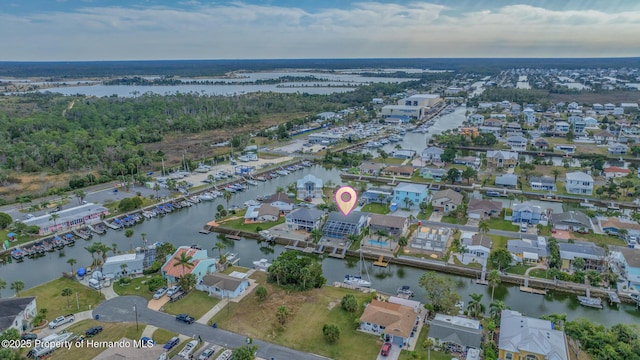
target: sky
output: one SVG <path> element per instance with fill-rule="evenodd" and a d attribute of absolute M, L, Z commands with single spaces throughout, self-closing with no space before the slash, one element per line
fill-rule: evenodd
<path fill-rule="evenodd" d="M 168 60 L 175 59 L 288 59 L 317 58 L 363 58 L 590 57 L 640 57 L 640 0 L 441 0 L 419 1 L 283 0 L 212 1 L 176 0 L 0 0 L 0 61 Z"/>

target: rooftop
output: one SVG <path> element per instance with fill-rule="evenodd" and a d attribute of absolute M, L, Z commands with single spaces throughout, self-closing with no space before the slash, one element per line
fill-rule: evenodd
<path fill-rule="evenodd" d="M 15 319 L 21 312 L 25 310 L 30 303 L 35 300 L 35 297 L 20 297 L 18 298 L 6 298 L 0 299 L 0 333 L 11 326 Z"/>
<path fill-rule="evenodd" d="M 416 321 L 416 314 L 412 308 L 398 304 L 380 301 L 374 299 L 366 307 L 359 321 L 380 325 L 385 327 L 384 333 L 405 338 L 409 338 Z"/>
<path fill-rule="evenodd" d="M 569 360 L 565 335 L 562 331 L 554 330 L 550 321 L 527 317 L 515 311 L 509 310 L 503 310 L 502 313 L 500 326 L 499 349 L 516 353 L 527 352 L 544 355 L 544 358 L 550 360 Z"/>

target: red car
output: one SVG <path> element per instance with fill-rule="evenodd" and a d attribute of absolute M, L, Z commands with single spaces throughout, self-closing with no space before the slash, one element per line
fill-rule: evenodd
<path fill-rule="evenodd" d="M 384 356 L 388 356 L 392 346 L 392 344 L 388 342 L 385 342 L 381 350 L 381 355 Z"/>

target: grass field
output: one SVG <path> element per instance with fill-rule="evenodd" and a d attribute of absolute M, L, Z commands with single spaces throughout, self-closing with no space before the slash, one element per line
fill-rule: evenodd
<path fill-rule="evenodd" d="M 518 264 L 520 265 L 516 265 L 508 267 L 505 271 L 510 274 L 524 275 L 527 269 L 531 267 L 529 266 Z"/>
<path fill-rule="evenodd" d="M 251 269 L 243 267 L 231 265 L 223 271 L 220 272 L 223 274 L 229 275 L 233 272 L 239 272 L 246 273 L 250 271 Z"/>
<path fill-rule="evenodd" d="M 136 331 L 136 326 L 135 322 L 131 323 L 104 323 L 93 320 L 86 320 L 74 324 L 66 330 L 75 334 L 80 334 L 92 327 L 99 325 L 103 327 L 103 331 L 94 337 L 93 340 L 98 341 L 117 341 L 123 338 L 135 340 L 139 340 L 146 325 L 141 323 Z M 81 360 L 90 360 L 95 358 L 107 348 L 103 347 L 82 347 L 78 348 L 74 347 L 71 350 L 62 348 L 55 351 L 48 359 L 57 359 L 64 360 L 68 359 Z"/>
<path fill-rule="evenodd" d="M 198 320 L 201 317 L 218 303 L 219 299 L 209 296 L 204 292 L 197 290 L 193 290 L 182 299 L 181 299 L 172 303 L 166 303 L 163 307 L 164 312 L 175 315 L 183 313 L 186 313 Z"/>
<path fill-rule="evenodd" d="M 307 352 L 315 353 L 334 359 L 371 359 L 376 357 L 382 343 L 376 336 L 358 332 L 355 325 L 354 316 L 341 309 L 340 302 L 344 294 L 353 293 L 361 304 L 368 299 L 368 295 L 361 293 L 329 286 L 305 292 L 288 292 L 266 282 L 266 273 L 255 273 L 251 276 L 268 289 L 268 299 L 260 303 L 254 294 L 249 295 L 239 303 L 231 303 L 229 309 L 220 312 L 210 320 L 222 328 L 254 338 L 260 339 Z M 322 333 L 322 326 L 328 323 L 336 324 L 341 331 L 339 340 L 333 344 L 327 343 Z M 280 326 L 276 319 L 276 309 L 280 306 L 288 307 L 290 314 L 285 326 Z"/>
<path fill-rule="evenodd" d="M 375 203 L 369 203 L 363 206 L 361 211 L 379 214 L 386 214 L 390 213 L 389 206 L 385 204 Z"/>
<path fill-rule="evenodd" d="M 135 295 L 143 297 L 148 300 L 152 299 L 154 293 L 148 290 L 148 285 L 145 283 L 153 276 L 144 276 L 132 279 L 131 278 L 131 283 L 121 285 L 116 281 L 113 285 L 113 289 L 117 294 L 121 296 L 128 295 Z"/>
<path fill-rule="evenodd" d="M 468 219 L 467 217 L 462 217 L 464 218 L 459 219 L 456 217 L 447 215 L 442 217 L 441 222 L 450 224 L 454 224 L 463 225 L 467 223 Z"/>
<path fill-rule="evenodd" d="M 595 233 L 581 234 L 573 232 L 571 234 L 573 239 L 583 241 L 587 241 L 592 242 L 598 245 L 606 244 L 607 245 L 626 246 L 625 241 L 615 236 L 608 235 L 604 234 L 593 234 Z"/>
<path fill-rule="evenodd" d="M 507 231 L 512 231 L 517 232 L 521 228 L 517 225 L 512 224 L 512 222 L 507 220 L 496 218 L 492 218 L 488 220 L 486 220 L 488 224 L 490 229 L 502 230 Z"/>
<path fill-rule="evenodd" d="M 505 248 L 506 248 L 508 240 L 513 239 L 512 237 L 508 237 L 504 236 L 489 234 L 489 235 L 492 239 L 492 249 Z"/>
<path fill-rule="evenodd" d="M 244 210 L 233 216 L 239 217 L 240 218 L 222 222 L 220 226 L 225 228 L 229 228 L 248 232 L 252 232 L 257 233 L 257 228 L 268 229 L 276 225 L 281 224 L 285 222 L 285 219 L 282 215 L 277 221 L 273 222 L 258 223 L 246 224 L 244 222 Z"/>
<path fill-rule="evenodd" d="M 38 309 L 47 308 L 47 320 L 52 320 L 59 316 L 82 311 L 90 310 L 105 299 L 104 295 L 98 291 L 89 288 L 76 281 L 61 277 L 60 278 L 21 292 L 20 295 L 24 297 L 29 296 L 37 296 Z M 72 291 L 72 296 L 66 297 L 62 296 L 62 290 L 69 287 Z M 76 293 L 77 295 L 77 303 L 76 300 Z"/>
<path fill-rule="evenodd" d="M 175 336 L 178 336 L 178 334 L 167 330 L 159 328 L 154 331 L 152 338 L 156 344 L 160 345 L 162 344 L 166 344 L 168 340 Z"/>

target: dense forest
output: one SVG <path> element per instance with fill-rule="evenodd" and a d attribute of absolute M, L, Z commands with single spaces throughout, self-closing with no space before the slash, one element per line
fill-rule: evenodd
<path fill-rule="evenodd" d="M 0 149 L 0 183 L 6 184 L 12 181 L 8 170 L 30 173 L 46 171 L 54 173 L 84 171 L 98 173 L 98 177 L 88 179 L 84 182 L 75 182 L 79 186 L 88 183 L 109 181 L 118 175 L 131 174 L 142 174 L 144 169 L 154 162 L 159 162 L 163 155 L 161 151 L 151 153 L 142 145 L 162 141 L 168 135 L 194 134 L 210 130 L 225 131 L 226 137 L 206 140 L 212 143 L 231 139 L 228 134 L 237 135 L 242 132 L 259 132 L 268 126 L 262 122 L 265 117 L 276 118 L 281 114 L 303 114 L 312 115 L 325 111 L 335 111 L 354 106 L 369 106 L 372 98 L 401 91 L 417 83 L 376 84 L 359 88 L 354 92 L 326 95 L 267 93 L 253 93 L 237 96 L 205 96 L 194 93 L 179 93 L 175 95 L 165 95 L 143 94 L 133 98 L 68 96 L 33 93 L 16 96 L 0 97 L 0 141 L 4 144 Z"/>

